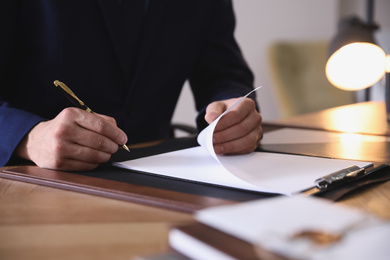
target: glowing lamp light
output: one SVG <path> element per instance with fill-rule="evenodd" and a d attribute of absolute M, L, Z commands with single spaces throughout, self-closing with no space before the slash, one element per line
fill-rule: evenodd
<path fill-rule="evenodd" d="M 333 53 L 328 60 L 325 69 L 328 80 L 335 86 L 344 90 L 358 90 L 366 88 L 373 85 L 383 77 L 385 73 L 386 63 L 386 54 L 379 46 L 372 43 L 364 42 L 353 42 L 342 47 Z"/>
<path fill-rule="evenodd" d="M 387 120 L 390 127 L 390 55 L 386 55 L 382 48 L 377 45 L 374 36 L 374 31 L 380 27 L 373 22 L 374 6 L 374 0 L 366 0 L 366 9 L 367 21 L 365 22 L 354 16 L 341 20 L 338 27 L 338 32 L 329 44 L 329 50 L 328 59 L 325 69 L 326 76 L 331 84 L 343 90 L 355 91 L 365 89 L 365 100 L 370 101 L 369 88 L 384 77 L 385 87 L 385 97 Z"/>
<path fill-rule="evenodd" d="M 386 58 L 386 73 L 390 73 L 390 55 L 387 55 Z"/>
<path fill-rule="evenodd" d="M 385 74 L 386 62 L 386 55 L 382 48 L 377 45 L 374 38 L 374 31 L 378 29 L 378 26 L 372 22 L 364 22 L 355 16 L 340 20 L 338 32 L 329 45 L 329 58 L 326 65 L 325 72 L 328 79 L 333 85 L 341 89 L 350 91 L 355 90 L 359 90 L 370 87 L 382 78 Z M 373 8 L 368 8 L 371 14 Z M 370 5 L 373 3 L 369 1 Z"/>

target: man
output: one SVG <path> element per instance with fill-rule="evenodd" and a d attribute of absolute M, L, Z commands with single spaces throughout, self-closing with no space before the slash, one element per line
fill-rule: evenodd
<path fill-rule="evenodd" d="M 118 145 L 139 143 L 169 138 L 171 118 L 184 81 L 189 79 L 199 113 L 197 124 L 200 130 L 213 121 L 239 97 L 244 95 L 252 89 L 253 77 L 245 62 L 233 37 L 235 20 L 231 0 L 74 0 L 40 1 L 2 0 L 0 6 L 2 40 L 0 46 L 0 166 L 4 165 L 13 157 L 21 157 L 32 161 L 41 167 L 63 170 L 89 170 L 108 160 L 118 149 Z M 254 100 L 248 98 L 219 121 L 214 137 L 215 151 L 220 154 L 236 154 L 252 152 L 257 146 L 262 134 L 261 115 L 257 112 Z M 64 82 L 98 114 L 92 114 L 77 108 L 67 108 L 70 104 L 52 84 L 57 79 Z"/>

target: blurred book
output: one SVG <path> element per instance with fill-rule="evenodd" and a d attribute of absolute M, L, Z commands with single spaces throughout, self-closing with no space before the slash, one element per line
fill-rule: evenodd
<path fill-rule="evenodd" d="M 281 197 L 266 199 L 233 205 L 216 207 L 199 211 L 196 215 L 197 223 L 189 226 L 177 227 L 171 230 L 169 240 L 172 248 L 192 259 L 314 259 L 318 260 L 333 259 L 387 259 L 390 254 L 390 249 L 387 242 L 390 238 L 390 222 L 381 220 L 364 212 L 338 205 L 326 200 L 311 197 L 296 196 L 292 197 Z"/>

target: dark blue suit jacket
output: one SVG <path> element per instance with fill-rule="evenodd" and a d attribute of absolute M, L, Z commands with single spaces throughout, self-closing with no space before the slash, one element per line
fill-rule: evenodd
<path fill-rule="evenodd" d="M 252 88 L 253 78 L 242 56 L 233 36 L 235 21 L 230 0 L 150 0 L 147 10 L 142 34 L 137 42 L 132 42 L 131 24 L 123 23 L 124 11 L 117 0 L 0 0 L 0 166 L 5 165 L 12 155 L 15 148 L 26 133 L 40 121 L 54 118 L 60 111 L 72 104 L 52 85 L 55 79 L 65 82 L 94 111 L 114 117 L 117 121 L 119 127 L 127 133 L 130 143 L 149 141 L 168 137 L 171 118 L 179 95 L 185 80 L 189 79 L 195 97 L 197 110 L 202 111 L 212 101 L 245 95 Z"/>

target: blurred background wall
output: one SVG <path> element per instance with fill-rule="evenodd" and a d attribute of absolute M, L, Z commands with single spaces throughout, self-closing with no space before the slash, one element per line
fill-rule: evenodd
<path fill-rule="evenodd" d="M 280 118 L 280 111 L 271 79 L 267 57 L 269 45 L 277 41 L 305 41 L 330 40 L 337 30 L 337 25 L 340 18 L 354 14 L 365 20 L 365 0 L 359 0 L 244 0 L 233 0 L 236 17 L 236 38 L 247 61 L 255 76 L 255 86 L 263 86 L 257 95 L 264 121 L 272 120 Z M 388 54 L 390 51 L 389 45 L 390 25 L 390 0 L 376 0 L 374 20 L 381 25 L 378 34 L 379 42 Z M 182 93 L 172 121 L 194 125 L 196 114 L 194 103 L 188 84 L 186 84 Z M 373 95 L 373 99 L 382 99 L 381 85 Z"/>

